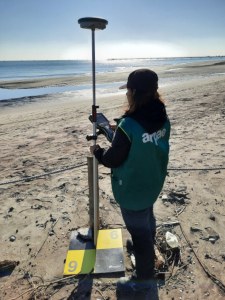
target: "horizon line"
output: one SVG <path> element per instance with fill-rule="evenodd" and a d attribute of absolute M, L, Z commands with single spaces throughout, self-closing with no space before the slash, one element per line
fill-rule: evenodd
<path fill-rule="evenodd" d="M 217 55 L 191 56 L 170 56 L 164 57 L 166 56 L 160 57 L 142 57 L 124 58 L 110 58 L 95 60 L 97 61 L 101 61 L 126 60 L 148 60 L 163 59 L 167 59 L 186 58 L 202 58 L 221 57 L 225 57 L 225 53 L 224 55 Z M 0 62 L 13 62 L 32 61 L 93 61 L 90 59 L 20 59 L 22 60 L 15 59 L 17 60 L 11 59 L 13 60 L 0 60 Z"/>

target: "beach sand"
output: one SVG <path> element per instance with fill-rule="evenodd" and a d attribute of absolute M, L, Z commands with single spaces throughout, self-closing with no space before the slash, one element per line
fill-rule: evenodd
<path fill-rule="evenodd" d="M 70 93 L 25 98 L 20 100 L 0 101 L 0 175 L 0 254 L 0 268 L 4 261 L 19 262 L 11 274 L 0 278 L 0 299 L 116 299 L 116 282 L 119 275 L 93 277 L 92 290 L 85 284 L 83 290 L 72 280 L 63 284 L 49 284 L 63 277 L 64 263 L 72 231 L 81 227 L 87 227 L 89 222 L 88 205 L 87 157 L 91 143 L 86 141 L 86 135 L 92 132 L 92 126 L 88 119 L 91 110 L 92 100 L 80 101 Z M 195 65 L 175 70 L 159 69 L 159 78 L 174 76 L 190 76 L 189 80 L 182 82 L 178 81 L 159 90 L 165 100 L 172 127 L 170 144 L 171 148 L 168 175 L 162 192 L 155 205 L 155 212 L 158 224 L 165 222 L 178 220 L 181 224 L 167 229 L 177 235 L 180 244 L 182 264 L 171 266 L 172 274 L 158 290 L 159 299 L 224 299 L 225 272 L 225 186 L 225 94 L 224 90 L 225 74 L 225 64 Z M 100 225 L 105 228 L 122 228 L 124 247 L 128 236 L 119 209 L 113 199 L 110 183 L 110 170 L 99 165 L 100 209 Z M 52 79 L 1 83 L 0 87 L 14 88 L 87 83 L 90 77 Z M 97 99 L 100 111 L 104 113 L 110 121 L 122 114 L 125 103 L 125 96 L 114 96 Z M 127 73 L 116 73 L 107 76 L 97 75 L 97 82 L 126 81 Z M 132 268 L 129 256 L 124 248 L 126 274 L 131 274 Z M 108 146 L 106 139 L 101 135 L 97 143 Z M 44 174 L 41 178 L 22 179 Z M 217 238 L 209 240 L 209 231 Z M 56 170 L 63 170 L 55 174 L 47 174 Z M 201 74 L 197 79 L 192 76 Z"/>

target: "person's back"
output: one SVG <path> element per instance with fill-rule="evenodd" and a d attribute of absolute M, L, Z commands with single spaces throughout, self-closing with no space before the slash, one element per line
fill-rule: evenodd
<path fill-rule="evenodd" d="M 118 126 L 120 128 L 124 131 L 131 143 L 129 154 L 126 160 L 117 168 L 112 168 L 112 187 L 115 199 L 121 206 L 127 209 L 138 210 L 147 208 L 149 205 L 153 205 L 161 191 L 167 173 L 167 169 L 169 149 L 170 123 L 168 119 L 161 128 L 154 132 L 150 133 L 143 127 L 142 127 L 138 121 L 131 117 L 125 117 L 120 122 Z"/>

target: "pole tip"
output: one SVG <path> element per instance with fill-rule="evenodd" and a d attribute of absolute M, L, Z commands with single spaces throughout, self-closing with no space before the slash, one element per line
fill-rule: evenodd
<path fill-rule="evenodd" d="M 81 28 L 85 29 L 89 29 L 93 30 L 97 29 L 101 30 L 105 29 L 107 24 L 108 24 L 108 21 L 105 19 L 100 18 L 96 17 L 84 17 L 79 19 L 78 22 L 79 23 Z"/>

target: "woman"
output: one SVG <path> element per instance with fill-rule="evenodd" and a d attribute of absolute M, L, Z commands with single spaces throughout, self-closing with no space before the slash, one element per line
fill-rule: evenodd
<path fill-rule="evenodd" d="M 120 285 L 137 284 L 141 282 L 145 282 L 154 278 L 154 262 L 155 258 L 154 245 L 156 229 L 153 209 L 153 205 L 162 189 L 167 172 L 169 149 L 170 123 L 166 113 L 165 106 L 157 91 L 158 87 L 158 77 L 156 73 L 148 69 L 139 69 L 132 72 L 128 78 L 127 84 L 120 88 L 127 88 L 128 108 L 123 116 L 118 122 L 118 124 L 111 147 L 104 149 L 97 145 L 91 147 L 91 151 L 101 164 L 112 169 L 112 188 L 115 199 L 120 205 L 122 215 L 127 228 L 132 238 L 134 251 L 136 262 L 136 274 L 131 278 L 124 278 L 119 281 Z"/>

